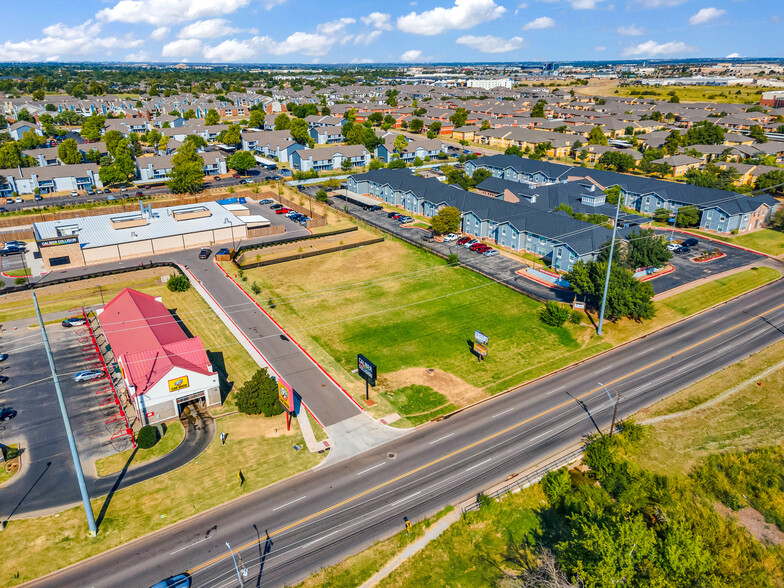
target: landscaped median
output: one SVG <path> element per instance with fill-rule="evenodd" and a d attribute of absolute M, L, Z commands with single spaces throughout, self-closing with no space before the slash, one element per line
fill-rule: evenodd
<path fill-rule="evenodd" d="M 148 449 L 131 449 L 96 460 L 95 464 L 97 475 L 106 476 L 140 464 L 163 456 L 177 448 L 186 436 L 182 424 L 178 421 L 173 421 L 165 425 L 165 433 L 153 447 Z"/>

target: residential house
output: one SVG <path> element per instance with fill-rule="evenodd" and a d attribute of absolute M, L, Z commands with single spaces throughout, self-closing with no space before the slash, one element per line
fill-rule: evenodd
<path fill-rule="evenodd" d="M 263 157 L 285 163 L 289 163 L 293 152 L 307 147 L 294 141 L 288 129 L 283 131 L 251 131 L 242 133 L 242 149 Z"/>
<path fill-rule="evenodd" d="M 0 195 L 7 197 L 13 193 L 22 194 L 35 194 L 37 189 L 40 194 L 86 190 L 93 187 L 103 188 L 98 172 L 98 165 L 93 163 L 85 164 L 61 165 L 50 165 L 43 167 L 34 167 L 0 170 Z"/>
<path fill-rule="evenodd" d="M 343 128 L 342 125 L 333 125 L 331 126 L 316 126 L 310 128 L 309 133 L 316 144 L 329 144 L 343 142 L 344 138 L 342 132 Z"/>
<path fill-rule="evenodd" d="M 418 138 L 414 139 L 406 137 L 407 144 L 402 152 L 396 152 L 394 148 L 395 139 L 400 135 L 393 133 L 388 133 L 383 136 L 384 142 L 376 148 L 375 153 L 376 157 L 387 163 L 393 160 L 395 154 L 407 164 L 411 163 L 418 157 L 424 162 L 426 158 L 434 159 L 441 153 L 446 153 L 448 148 L 446 144 L 439 139 Z"/>
<path fill-rule="evenodd" d="M 672 175 L 676 177 L 684 176 L 689 169 L 697 169 L 701 164 L 703 160 L 685 155 L 675 155 L 667 157 L 654 160 L 650 163 L 659 165 L 666 164 L 672 168 Z"/>
<path fill-rule="evenodd" d="M 342 170 L 344 161 L 348 160 L 352 167 L 363 167 L 370 164 L 371 154 L 363 145 L 341 145 L 339 146 L 297 150 L 292 153 L 291 164 L 293 168 L 304 172 L 309 171 L 323 171 Z"/>

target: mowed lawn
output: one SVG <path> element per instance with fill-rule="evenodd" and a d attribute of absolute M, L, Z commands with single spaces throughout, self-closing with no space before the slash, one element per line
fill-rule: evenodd
<path fill-rule="evenodd" d="M 256 298 L 267 309 L 273 304 L 272 315 L 299 341 L 307 345 L 309 339 L 325 350 L 345 371 L 356 369 L 356 354 L 361 353 L 377 364 L 380 375 L 411 367 L 433 368 L 454 374 L 474 386 L 484 388 L 501 380 L 510 385 L 522 380 L 516 376 L 553 360 L 573 361 L 584 346 L 580 340 L 587 330 L 587 326 L 548 327 L 539 320 L 538 314 L 541 304 L 466 269 L 448 266 L 439 258 L 393 240 L 367 247 L 248 271 L 247 289 L 256 280 L 263 290 Z M 469 346 L 477 328 L 489 336 L 489 356 L 480 364 Z"/>

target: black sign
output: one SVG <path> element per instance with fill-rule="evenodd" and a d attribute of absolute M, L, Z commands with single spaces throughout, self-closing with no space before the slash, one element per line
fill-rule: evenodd
<path fill-rule="evenodd" d="M 377 369 L 376 365 L 371 362 L 361 354 L 358 354 L 357 358 L 358 364 L 358 373 L 369 385 L 374 386 L 376 385 Z"/>
<path fill-rule="evenodd" d="M 79 241 L 78 235 L 71 237 L 66 237 L 50 239 L 43 241 L 39 241 L 39 247 L 45 247 L 58 246 L 78 243 Z"/>

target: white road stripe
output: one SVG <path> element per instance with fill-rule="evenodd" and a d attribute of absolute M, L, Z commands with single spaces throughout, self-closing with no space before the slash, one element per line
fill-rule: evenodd
<path fill-rule="evenodd" d="M 375 465 L 371 467 L 361 471 L 356 474 L 356 476 L 359 476 L 372 470 L 382 466 L 385 465 L 385 461 Z"/>
<path fill-rule="evenodd" d="M 491 461 L 491 459 L 488 459 L 484 461 L 469 467 L 464 470 L 464 471 L 468 471 L 475 468 L 479 467 Z"/>
<path fill-rule="evenodd" d="M 409 496 L 388 505 L 390 507 L 394 506 L 412 498 L 422 493 L 419 491 Z"/>
<path fill-rule="evenodd" d="M 514 408 L 510 408 L 497 414 L 491 417 L 491 419 L 494 419 L 507 413 L 513 410 L 514 410 Z"/>
<path fill-rule="evenodd" d="M 454 433 L 450 433 L 450 434 L 430 442 L 427 444 L 431 445 L 448 438 L 454 435 Z"/>
<path fill-rule="evenodd" d="M 169 554 L 173 555 L 180 552 L 192 547 L 197 544 L 207 540 L 207 538 L 205 537 L 193 543 L 174 551 Z"/>
<path fill-rule="evenodd" d="M 311 545 L 329 537 L 336 534 L 342 530 L 339 529 L 327 535 L 321 537 L 302 546 L 303 549 Z"/>
<path fill-rule="evenodd" d="M 560 390 L 564 389 L 566 386 L 567 385 L 563 385 L 553 389 L 546 393 L 546 395 L 549 395 Z"/>
<path fill-rule="evenodd" d="M 296 499 L 292 501 L 282 505 L 276 507 L 271 510 L 275 511 L 285 507 L 295 503 L 306 498 L 306 496 L 302 496 L 302 497 Z"/>

